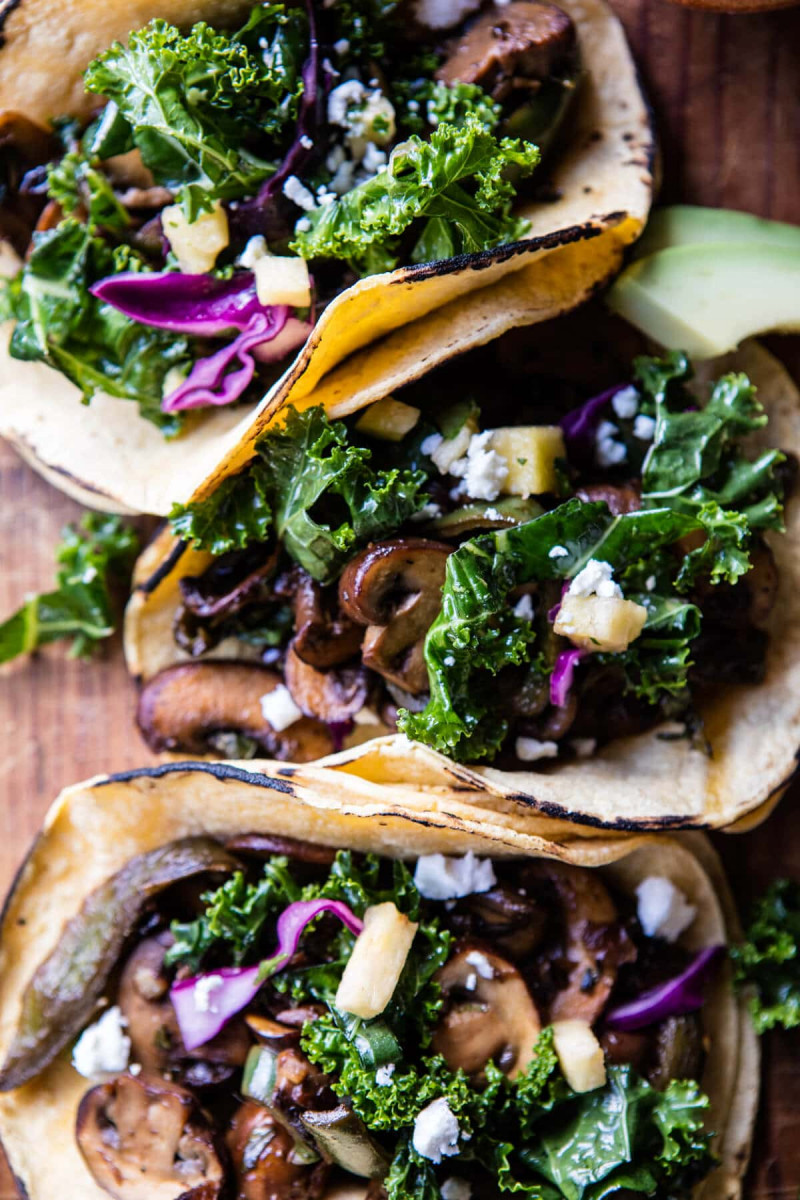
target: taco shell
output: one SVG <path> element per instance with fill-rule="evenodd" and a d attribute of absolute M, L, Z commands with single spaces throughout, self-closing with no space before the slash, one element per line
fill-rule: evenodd
<path fill-rule="evenodd" d="M 221 838 L 241 832 L 269 833 L 399 857 L 437 852 L 462 854 L 469 850 L 496 857 L 544 854 L 599 868 L 615 887 L 628 892 L 653 873 L 669 877 L 698 909 L 686 942 L 688 950 L 729 941 L 737 933 L 722 872 L 708 842 L 665 838 L 607 843 L 598 854 L 598 843 L 549 844 L 528 831 L 524 820 L 511 826 L 505 816 L 441 796 L 435 788 L 403 789 L 401 802 L 391 793 L 364 780 L 335 777 L 336 793 L 320 788 L 321 769 L 313 769 L 308 780 L 279 779 L 270 769 L 237 764 L 186 763 L 97 778 L 65 790 L 55 802 L 7 900 L 0 930 L 0 1057 L 4 1057 L 16 1025 L 22 993 L 33 972 L 56 946 L 64 923 L 76 914 L 88 894 L 132 857 L 181 837 L 203 833 Z M 66 1191 L 71 1200 L 101 1200 L 104 1195 L 88 1174 L 74 1137 L 75 1115 L 87 1083 L 70 1066 L 66 1053 L 24 1088 L 0 1095 L 0 1133 L 15 1175 L 29 1200 L 47 1200 Z M 758 1047 L 743 1003 L 735 999 L 727 966 L 719 972 L 703 1011 L 709 1050 L 701 1085 L 711 1098 L 710 1126 L 716 1131 L 721 1165 L 695 1193 L 704 1200 L 735 1200 L 741 1193 L 757 1099 Z"/>
<path fill-rule="evenodd" d="M 435 320 L 440 347 L 478 345 L 508 328 L 546 319 L 576 306 L 620 268 L 624 249 L 639 236 L 648 214 L 652 192 L 655 146 L 648 107 L 620 23 L 603 0 L 565 0 L 562 6 L 577 24 L 586 76 L 575 99 L 563 150 L 547 175 L 555 201 L 519 206 L 532 225 L 525 240 L 489 251 L 362 278 L 327 307 L 303 350 L 255 410 L 217 410 L 198 415 L 176 441 L 167 442 L 157 428 L 139 416 L 135 402 L 97 394 L 89 407 L 81 406 L 79 389 L 46 365 L 10 359 L 6 346 L 10 330 L 0 333 L 0 430 L 48 480 L 88 505 L 108 511 L 166 513 L 174 502 L 186 502 L 209 478 L 218 462 L 235 462 L 284 405 L 302 403 L 334 367 L 369 344 L 385 340 L 379 358 L 356 361 L 358 387 L 371 391 L 385 387 L 378 369 L 427 344 L 427 324 Z M 250 6 L 234 0 L 141 0 L 121 8 L 91 0 L 69 0 L 55 12 L 44 0 L 0 0 L 0 109 L 12 107 L 40 120 L 65 110 L 81 111 L 84 104 L 79 75 L 97 51 L 157 15 L 187 26 L 199 18 L 233 25 Z M 0 257 L 0 272 L 13 269 L 7 249 Z M 405 325 L 413 328 L 396 344 L 392 336 Z M 19 79 L 30 77 L 34 84 L 20 95 Z"/>

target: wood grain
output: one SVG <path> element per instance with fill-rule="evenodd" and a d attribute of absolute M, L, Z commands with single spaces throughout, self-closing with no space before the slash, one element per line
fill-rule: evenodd
<path fill-rule="evenodd" d="M 800 9 L 735 17 L 692 11 L 658 0 L 614 0 L 641 66 L 662 139 L 663 200 L 740 208 L 768 217 L 800 223 Z M 133 727 L 134 698 L 116 640 L 109 643 L 100 661 L 90 665 L 68 659 L 55 647 L 33 660 L 4 668 L 0 689 L 0 887 L 4 892 L 49 803 L 62 786 L 98 772 L 122 769 L 152 761 Z M 12 611 L 25 592 L 49 587 L 53 575 L 52 552 L 62 525 L 80 515 L 79 507 L 45 486 L 7 447 L 0 447 L 0 613 Z M 765 1040 L 764 1100 L 747 1200 L 797 1200 L 800 1174 L 800 1036 L 786 1035 Z M 717 837 L 742 902 L 776 873 L 800 874 L 800 834 L 793 814 L 800 790 L 793 790 L 767 825 L 747 837 Z M 800 378 L 800 349 L 797 341 L 775 338 L 772 348 L 792 363 Z M 0 1171 L 0 1200 L 14 1200 L 17 1194 L 7 1171 Z"/>

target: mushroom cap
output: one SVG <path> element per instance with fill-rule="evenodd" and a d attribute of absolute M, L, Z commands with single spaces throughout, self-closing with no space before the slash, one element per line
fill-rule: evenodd
<path fill-rule="evenodd" d="M 153 1074 L 143 1073 L 138 1076 L 124 1074 L 87 1092 L 78 1109 L 76 1131 L 78 1145 L 88 1168 L 99 1186 L 118 1200 L 217 1200 L 225 1181 L 225 1173 L 209 1121 L 190 1092 Z"/>

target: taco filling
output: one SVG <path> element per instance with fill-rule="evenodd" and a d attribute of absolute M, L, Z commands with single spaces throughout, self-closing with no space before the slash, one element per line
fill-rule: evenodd
<path fill-rule="evenodd" d="M 532 0 L 492 3 L 425 0 L 340 0 L 326 5 L 258 4 L 237 33 L 198 24 L 185 33 L 159 19 L 99 55 L 85 71 L 85 88 L 98 104 L 89 125 L 65 117 L 46 130 L 17 112 L 1 114 L 0 235 L 26 256 L 23 268 L 5 289 L 4 312 L 15 322 L 9 352 L 17 359 L 46 362 L 81 389 L 87 402 L 97 392 L 138 402 L 142 414 L 172 436 L 182 428 L 187 410 L 257 400 L 306 338 L 327 304 L 361 276 L 487 250 L 523 238 L 530 223 L 511 212 L 516 199 L 531 194 L 529 178 L 543 151 L 559 141 L 559 129 L 579 80 L 579 40 L 571 17 L 553 4 Z"/>
<path fill-rule="evenodd" d="M 684 355 L 636 358 L 627 378 L 593 396 L 581 384 L 507 370 L 498 388 L 499 360 L 494 350 L 466 359 L 343 420 L 331 420 L 320 406 L 287 413 L 285 424 L 260 438 L 248 469 L 225 480 L 208 498 L 173 510 L 172 530 L 205 554 L 188 555 L 198 569 L 184 570 L 172 629 L 177 650 L 195 660 L 165 667 L 144 683 L 139 706 L 139 725 L 152 748 L 243 757 L 258 754 L 307 762 L 354 739 L 397 730 L 459 761 L 541 769 L 556 759 L 586 757 L 611 740 L 661 726 L 664 735 L 705 743 L 697 706 L 705 695 L 763 679 L 768 636 L 764 627 L 775 599 L 779 575 L 764 532 L 781 530 L 783 499 L 792 461 L 776 449 L 755 449 L 748 440 L 768 419 L 747 376 L 736 372 L 700 385 Z"/>
<path fill-rule="evenodd" d="M 256 833 L 220 842 L 192 837 L 140 854 L 86 899 L 26 988 L 21 1019 L 0 1076 L 5 1091 L 34 1077 L 70 1043 L 72 1067 L 90 1082 L 77 1110 L 75 1136 L 85 1166 L 101 1190 L 119 1199 L 238 1196 L 245 1200 L 314 1200 L 343 1195 L 380 1200 L 488 1197 L 512 1191 L 554 1200 L 617 1195 L 684 1196 L 715 1167 L 701 1080 L 705 1057 L 717 1049 L 714 1033 L 703 1024 L 703 1007 L 724 947 L 700 944 L 690 935 L 698 910 L 667 876 L 648 875 L 628 890 L 593 871 L 543 859 L 490 859 L 429 854 L 410 864 Z"/>

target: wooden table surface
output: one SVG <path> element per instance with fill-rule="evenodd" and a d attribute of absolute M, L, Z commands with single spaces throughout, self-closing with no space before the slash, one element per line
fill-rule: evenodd
<path fill-rule="evenodd" d="M 662 200 L 741 208 L 768 217 L 800 223 L 800 8 L 765 14 L 722 16 L 681 8 L 662 0 L 612 0 L 628 31 L 654 107 L 663 149 Z M 4 891 L 45 810 L 62 786 L 101 771 L 125 769 L 152 761 L 132 725 L 134 698 L 125 673 L 117 639 L 92 665 L 67 659 L 58 648 L 4 669 L 0 697 L 0 888 Z M 80 508 L 45 485 L 6 447 L 0 445 L 0 614 L 12 611 L 27 591 L 47 589 L 53 575 L 52 552 L 62 525 L 80 516 Z M 764 1096 L 746 1200 L 796 1200 L 800 1186 L 800 1034 L 765 1038 Z M 767 824 L 750 836 L 717 837 L 742 902 L 776 873 L 800 874 L 800 833 L 794 820 L 797 787 Z M 800 375 L 800 349 L 795 339 L 773 339 L 771 345 Z M 0 1200 L 11 1200 L 18 1194 L 0 1163 Z"/>

